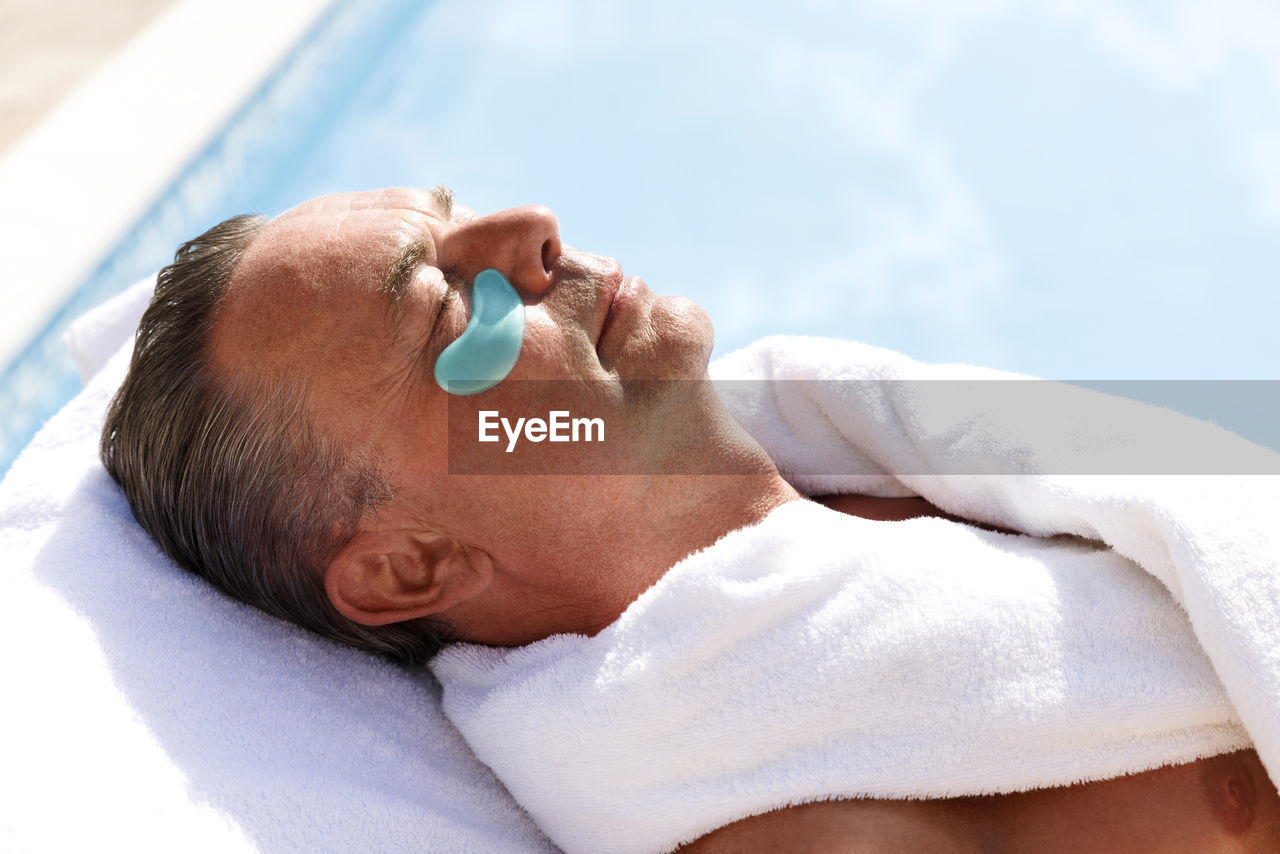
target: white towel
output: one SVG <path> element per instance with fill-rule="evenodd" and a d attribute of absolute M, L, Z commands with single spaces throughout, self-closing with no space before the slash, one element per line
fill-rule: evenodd
<path fill-rule="evenodd" d="M 1069 534 L 1099 540 L 1161 580 L 1188 614 L 1197 636 L 1249 732 L 1273 781 L 1280 781 L 1280 524 L 1280 455 L 1209 424 L 1164 410 L 1054 383 L 1021 383 L 1017 395 L 997 394 L 998 382 L 964 383 L 962 397 L 936 393 L 959 380 L 1026 381 L 1026 377 L 963 365 L 928 366 L 878 347 L 826 339 L 777 337 L 764 340 L 720 361 L 716 376 L 766 380 L 732 388 L 768 389 L 772 398 L 728 399 L 732 413 L 749 431 L 771 433 L 762 443 L 797 487 L 810 494 L 872 490 L 877 483 L 922 496 L 954 514 L 1042 537 Z M 1024 393 L 1055 405 L 1039 410 L 1026 404 Z M 810 447 L 824 449 L 820 469 L 808 457 Z M 1012 474 L 973 476 L 966 472 L 999 470 L 1006 466 Z M 1184 470 L 1219 474 L 1179 475 Z"/>
<path fill-rule="evenodd" d="M 446 650 L 432 664 L 445 687 L 445 710 L 473 747 L 557 844 L 569 851 L 665 851 L 736 819 L 785 805 L 835 796 L 934 797 L 1016 790 L 1104 778 L 1239 748 L 1253 739 L 1274 780 L 1280 757 L 1280 557 L 1272 515 L 1280 506 L 1274 477 L 1152 477 L 1052 474 L 1064 449 L 1106 471 L 1118 446 L 1139 448 L 1153 423 L 1196 443 L 1218 442 L 1274 471 L 1275 457 L 1195 421 L 1085 395 L 1074 424 L 1065 413 L 1067 445 L 1055 449 L 1017 445 L 1026 414 L 966 396 L 942 408 L 924 405 L 919 385 L 847 380 L 1013 377 L 961 367 L 929 368 L 878 348 L 824 340 L 770 339 L 718 363 L 715 374 L 769 381 L 724 389 L 733 410 L 799 486 L 810 491 L 923 495 L 947 511 L 1037 535 L 1004 535 L 938 519 L 876 524 L 798 502 L 682 561 L 597 637 L 559 636 L 515 651 L 462 646 Z M 928 474 L 992 470 L 991 460 L 1046 474 Z"/>
<path fill-rule="evenodd" d="M 141 316 L 150 300 L 155 288 L 155 274 L 146 277 L 73 320 L 63 334 L 63 341 L 77 367 L 82 384 L 86 385 L 121 347 L 124 340 L 132 341 Z"/>
<path fill-rule="evenodd" d="M 0 851 L 349 852 L 353 851 L 548 852 L 555 850 L 444 720 L 434 682 L 311 635 L 226 599 L 164 558 L 132 518 L 123 496 L 96 459 L 103 407 L 122 376 L 128 351 L 119 353 L 81 394 L 47 424 L 0 484 L 0 653 L 4 662 L 4 701 L 0 719 Z M 107 326 L 94 322 L 93 344 L 81 352 L 83 369 L 96 374 Z M 134 312 L 116 331 L 116 346 L 130 336 L 146 296 L 109 305 L 107 314 L 131 304 Z"/>

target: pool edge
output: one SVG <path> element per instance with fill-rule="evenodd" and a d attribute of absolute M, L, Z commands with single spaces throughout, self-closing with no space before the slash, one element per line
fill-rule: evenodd
<path fill-rule="evenodd" d="M 12 365 L 68 298 L 192 160 L 210 141 L 336 0 L 281 0 L 268 4 L 247 0 L 180 0 L 153 20 L 49 112 L 44 119 L 16 140 L 0 161 L 0 228 L 5 235 L 0 285 L 8 310 L 0 314 L 0 372 Z"/>

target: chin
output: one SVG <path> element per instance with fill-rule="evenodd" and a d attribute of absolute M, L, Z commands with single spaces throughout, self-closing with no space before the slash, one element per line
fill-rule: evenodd
<path fill-rule="evenodd" d="M 701 379 L 705 376 L 714 344 L 714 327 L 707 313 L 699 304 L 685 297 L 663 297 L 654 313 L 654 328 L 664 330 L 663 350 L 668 356 L 665 377 L 673 379 Z M 659 309 L 663 316 L 658 318 Z"/>

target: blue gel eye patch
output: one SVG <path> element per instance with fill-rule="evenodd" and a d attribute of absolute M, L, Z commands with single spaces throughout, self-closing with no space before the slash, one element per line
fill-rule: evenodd
<path fill-rule="evenodd" d="M 498 384 L 510 373 L 517 361 L 522 347 L 525 324 L 525 307 L 519 295 L 506 278 L 495 269 L 485 269 L 474 278 L 471 297 L 471 316 L 463 333 L 442 351 L 435 364 L 434 373 L 437 384 L 450 394 L 462 396 L 480 393 Z"/>

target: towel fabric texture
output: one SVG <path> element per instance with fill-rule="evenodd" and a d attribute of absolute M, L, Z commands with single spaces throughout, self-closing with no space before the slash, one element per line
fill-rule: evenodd
<path fill-rule="evenodd" d="M 316 637 L 227 599 L 169 562 L 133 520 L 125 499 L 96 458 L 104 407 L 123 375 L 134 328 L 153 287 L 150 281 L 119 297 L 74 328 L 69 340 L 84 373 L 95 376 L 86 389 L 46 425 L 0 483 L 0 550 L 6 565 L 0 579 L 0 649 L 4 658 L 5 699 L 0 718 L 0 851 L 349 852 L 353 851 L 550 852 L 555 850 L 444 719 L 435 682 Z M 102 355 L 128 344 L 103 368 Z"/>
<path fill-rule="evenodd" d="M 801 491 L 923 496 L 947 512 L 1023 533 L 999 533 L 937 518 L 881 523 L 848 517 L 809 502 L 794 502 L 681 562 L 597 636 L 560 635 L 514 651 L 456 645 L 435 658 L 447 716 L 551 838 L 568 852 L 662 852 L 734 820 L 794 803 L 844 796 L 935 797 L 1014 791 L 1105 778 L 1254 745 L 1274 780 L 1280 778 L 1280 528 L 1273 523 L 1280 497 L 1275 476 L 1180 476 L 1054 473 L 1063 460 L 1018 440 L 1026 413 L 962 396 L 941 409 L 922 399 L 919 380 L 1019 379 L 963 366 L 928 367 L 872 346 L 816 339 L 767 339 L 713 366 L 729 407 Z M 1212 442 L 1239 449 L 1237 437 L 1171 413 L 1064 388 L 1081 401 L 1078 422 L 1063 425 L 1076 461 L 1112 460 L 1116 447 L 1140 447 L 1154 435 L 1190 451 Z M 1020 473 L 989 474 L 991 461 L 1016 460 Z M 1276 463 L 1267 451 L 1247 446 L 1264 468 Z"/>

